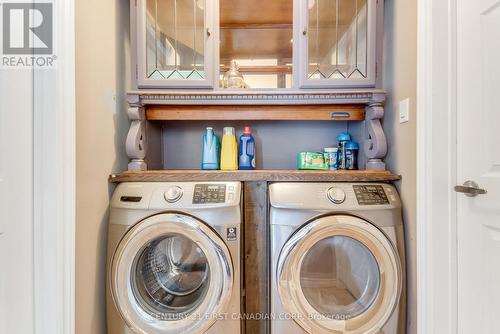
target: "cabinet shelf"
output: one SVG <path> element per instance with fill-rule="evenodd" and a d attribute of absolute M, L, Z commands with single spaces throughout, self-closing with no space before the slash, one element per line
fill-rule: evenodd
<path fill-rule="evenodd" d="M 365 114 L 364 105 L 277 105 L 273 106 L 265 105 L 221 105 L 217 106 L 183 105 L 177 105 L 173 106 L 165 105 L 151 105 L 146 108 L 146 120 L 167 120 L 171 121 L 192 120 L 293 120 L 297 121 L 302 120 L 309 120 L 358 121 L 364 120 Z"/>
<path fill-rule="evenodd" d="M 239 66 L 239 71 L 243 74 L 292 74 L 292 65 L 270 65 L 268 66 Z M 220 68 L 221 68 L 222 74 L 229 70 L 229 66 L 223 64 Z"/>
<path fill-rule="evenodd" d="M 390 182 L 400 180 L 402 176 L 386 171 L 325 171 L 303 170 L 282 170 L 222 171 L 182 170 L 151 170 L 147 171 L 128 171 L 118 174 L 111 175 L 108 180 L 113 183 L 130 182 L 168 182 L 191 181 L 264 181 L 317 182 Z"/>

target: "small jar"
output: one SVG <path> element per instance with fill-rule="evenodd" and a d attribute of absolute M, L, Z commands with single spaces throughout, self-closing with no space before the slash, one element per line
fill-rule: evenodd
<path fill-rule="evenodd" d="M 359 144 L 355 142 L 347 142 L 345 146 L 346 167 L 347 170 L 356 170 L 358 169 L 357 162 L 357 157 L 359 149 Z"/>
<path fill-rule="evenodd" d="M 239 71 L 239 67 L 236 62 L 237 61 L 232 60 L 230 63 L 230 67 L 228 71 L 224 74 L 223 81 L 223 87 L 228 88 L 247 88 L 247 86 L 242 75 Z"/>
<path fill-rule="evenodd" d="M 337 164 L 338 152 L 338 148 L 336 147 L 327 147 L 329 148 L 324 148 L 324 152 L 325 162 L 328 166 L 330 171 L 331 170 L 337 170 L 338 168 Z"/>

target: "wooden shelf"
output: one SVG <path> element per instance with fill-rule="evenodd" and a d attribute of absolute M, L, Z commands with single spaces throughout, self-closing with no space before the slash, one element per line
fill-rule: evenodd
<path fill-rule="evenodd" d="M 250 1 L 246 0 L 222 0 L 220 3 L 220 21 L 222 26 L 232 25 L 259 24 L 291 24 L 293 19 L 293 1 L 289 0 L 275 0 L 271 1 L 267 0 L 254 0 Z"/>
<path fill-rule="evenodd" d="M 268 66 L 239 66 L 239 72 L 245 74 L 245 73 L 250 74 L 292 74 L 292 65 L 270 65 Z M 225 65 L 220 66 L 221 72 L 224 73 L 229 70 L 229 66 Z"/>
<path fill-rule="evenodd" d="M 222 120 L 293 120 L 297 121 L 302 120 L 341 120 L 360 121 L 364 120 L 365 114 L 365 109 L 363 105 L 278 105 L 274 106 L 264 105 L 236 105 L 232 106 L 228 105 L 211 106 L 189 105 L 151 105 L 146 107 L 146 119 L 149 120 Z"/>
<path fill-rule="evenodd" d="M 267 30 L 286 29 L 292 31 L 293 29 L 293 23 L 289 22 L 290 23 L 248 23 L 243 22 L 239 23 L 222 24 L 222 22 L 219 28 L 222 30 Z"/>
<path fill-rule="evenodd" d="M 164 182 L 187 181 L 289 181 L 294 182 L 298 181 L 311 182 L 388 182 L 400 180 L 402 176 L 390 173 L 389 171 L 324 171 L 302 170 L 272 170 L 234 171 L 213 171 L 191 170 L 153 170 L 149 171 L 128 171 L 118 174 L 110 176 L 109 181 L 114 183 L 127 182 Z"/>

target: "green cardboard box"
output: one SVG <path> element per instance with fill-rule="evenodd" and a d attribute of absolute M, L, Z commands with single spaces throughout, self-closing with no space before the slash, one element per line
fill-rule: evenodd
<path fill-rule="evenodd" d="M 297 157 L 297 164 L 299 170 L 328 170 L 329 168 L 328 164 L 325 162 L 325 158 L 324 153 L 314 152 L 300 152 Z"/>

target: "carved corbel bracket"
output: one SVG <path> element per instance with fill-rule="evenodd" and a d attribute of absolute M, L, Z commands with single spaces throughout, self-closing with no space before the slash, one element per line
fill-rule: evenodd
<path fill-rule="evenodd" d="M 127 113 L 129 119 L 131 123 L 129 131 L 126 140 L 126 152 L 130 160 L 128 166 L 128 170 L 147 170 L 147 165 L 145 161 L 147 141 L 146 132 L 146 122 L 145 109 L 140 100 L 140 95 L 129 95 L 127 99 L 129 106 Z"/>
<path fill-rule="evenodd" d="M 366 106 L 366 112 L 365 119 L 368 138 L 364 144 L 364 149 L 367 159 L 366 170 L 386 170 L 386 165 L 383 161 L 387 153 L 387 140 L 380 121 L 384 115 L 384 109 L 382 103 L 376 102 Z"/>

